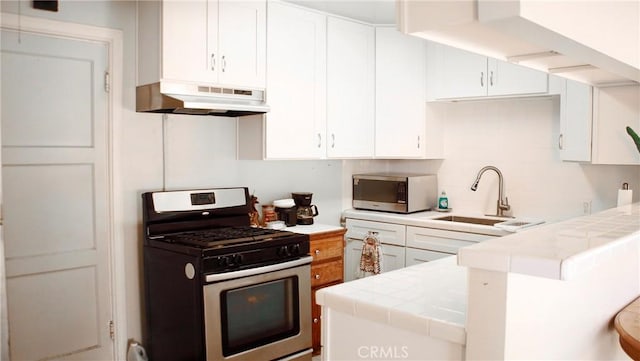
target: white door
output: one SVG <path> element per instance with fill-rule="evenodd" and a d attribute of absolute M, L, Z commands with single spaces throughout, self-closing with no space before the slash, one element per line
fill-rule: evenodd
<path fill-rule="evenodd" d="M 537 70 L 495 59 L 488 58 L 488 86 L 487 95 L 491 96 L 510 95 L 548 93 L 548 77 L 547 73 Z"/>
<path fill-rule="evenodd" d="M 68 360 L 114 360 L 115 356 L 109 328 L 112 312 L 111 282 L 109 264 L 110 224 L 108 150 L 108 105 L 104 82 L 108 52 L 107 46 L 99 43 L 35 35 L 24 32 L 18 37 L 16 32 L 3 30 L 1 42 L 2 115 L 2 175 L 6 269 L 10 344 L 10 355 L 13 360 L 63 359 Z"/>
<path fill-rule="evenodd" d="M 436 97 L 440 99 L 453 98 L 478 97 L 487 95 L 487 57 L 459 49 L 443 45 L 437 44 L 435 47 L 437 63 L 437 88 Z"/>

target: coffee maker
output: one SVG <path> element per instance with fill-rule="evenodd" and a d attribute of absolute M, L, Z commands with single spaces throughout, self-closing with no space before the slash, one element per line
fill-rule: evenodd
<path fill-rule="evenodd" d="M 295 204 L 297 208 L 297 219 L 296 223 L 299 225 L 309 225 L 313 224 L 313 217 L 318 216 L 318 211 L 316 206 L 311 204 L 312 198 L 312 193 L 306 192 L 299 192 L 291 194 Z"/>

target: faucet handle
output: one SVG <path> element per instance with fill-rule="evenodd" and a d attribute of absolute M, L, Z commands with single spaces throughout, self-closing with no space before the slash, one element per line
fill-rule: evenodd
<path fill-rule="evenodd" d="M 505 203 L 500 205 L 500 208 L 504 210 L 510 210 L 510 206 L 508 201 L 508 197 L 505 197 Z"/>

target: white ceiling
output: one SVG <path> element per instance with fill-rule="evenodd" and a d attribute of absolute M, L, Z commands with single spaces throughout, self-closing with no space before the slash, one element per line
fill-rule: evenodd
<path fill-rule="evenodd" d="M 286 0 L 286 1 L 325 12 L 335 14 L 373 24 L 395 24 L 395 0 Z"/>

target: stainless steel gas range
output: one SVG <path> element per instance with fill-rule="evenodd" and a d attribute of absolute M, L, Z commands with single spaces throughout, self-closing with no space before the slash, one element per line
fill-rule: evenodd
<path fill-rule="evenodd" d="M 146 325 L 145 342 L 150 359 L 155 361 L 172 360 L 311 360 L 311 314 L 309 236 L 289 232 L 249 227 L 250 196 L 246 187 L 197 190 L 150 192 L 143 194 L 144 263 Z"/>

